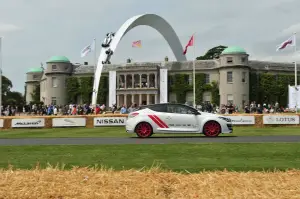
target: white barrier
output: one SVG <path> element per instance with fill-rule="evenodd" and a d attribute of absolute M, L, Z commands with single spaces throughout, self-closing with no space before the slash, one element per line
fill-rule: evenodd
<path fill-rule="evenodd" d="M 45 125 L 45 118 L 31 118 L 29 119 L 12 119 L 11 123 L 11 127 L 16 128 L 31 128 L 44 127 Z"/>
<path fill-rule="evenodd" d="M 94 125 L 95 127 L 100 126 L 125 126 L 127 117 L 97 117 L 99 118 L 94 118 Z"/>
<path fill-rule="evenodd" d="M 85 127 L 86 125 L 86 118 L 53 118 L 52 121 L 52 126 L 55 127 Z"/>
<path fill-rule="evenodd" d="M 292 124 L 290 125 L 295 124 L 299 124 L 299 116 L 295 115 L 266 115 L 264 116 L 263 117 L 263 124 Z"/>
<path fill-rule="evenodd" d="M 226 117 L 231 119 L 232 120 L 232 124 L 235 125 L 254 125 L 255 123 L 255 116 L 227 116 L 226 114 Z"/>
<path fill-rule="evenodd" d="M 4 126 L 4 119 L 0 119 L 0 128 L 3 128 Z"/>

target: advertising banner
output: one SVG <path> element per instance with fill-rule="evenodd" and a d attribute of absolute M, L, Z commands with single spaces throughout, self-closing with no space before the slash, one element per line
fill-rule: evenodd
<path fill-rule="evenodd" d="M 86 118 L 53 118 L 52 121 L 52 126 L 55 127 L 85 127 L 86 125 Z"/>
<path fill-rule="evenodd" d="M 231 119 L 232 120 L 232 124 L 235 125 L 254 125 L 255 123 L 255 117 L 253 116 L 227 116 L 226 114 L 226 117 Z"/>
<path fill-rule="evenodd" d="M 127 117 L 97 117 L 99 118 L 94 118 L 94 126 L 125 126 Z"/>
<path fill-rule="evenodd" d="M 11 127 L 16 128 L 31 128 L 44 127 L 45 125 L 45 119 L 43 118 L 32 118 L 28 119 L 12 119 L 11 123 Z"/>
<path fill-rule="evenodd" d="M 263 116 L 263 124 L 299 124 L 299 116 L 295 115 L 270 115 L 266 116 Z"/>

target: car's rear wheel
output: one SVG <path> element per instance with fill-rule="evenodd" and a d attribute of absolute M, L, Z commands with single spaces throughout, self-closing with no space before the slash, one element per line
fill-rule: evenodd
<path fill-rule="evenodd" d="M 136 126 L 135 131 L 138 137 L 142 138 L 146 138 L 151 136 L 153 134 L 153 130 L 151 125 L 149 123 L 145 122 L 142 122 L 140 123 Z"/>
<path fill-rule="evenodd" d="M 203 132 L 205 136 L 210 137 L 217 137 L 221 132 L 221 127 L 219 123 L 215 121 L 209 121 L 207 122 L 206 122 L 203 128 Z"/>

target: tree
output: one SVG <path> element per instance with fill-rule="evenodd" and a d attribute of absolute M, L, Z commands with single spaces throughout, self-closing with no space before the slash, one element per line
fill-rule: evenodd
<path fill-rule="evenodd" d="M 25 103 L 23 96 L 20 92 L 12 91 L 13 92 L 8 92 L 5 97 L 5 105 L 14 105 L 23 106 Z"/>
<path fill-rule="evenodd" d="M 9 91 L 10 93 L 10 90 L 13 86 L 11 80 L 10 80 L 6 77 L 2 75 L 2 96 L 6 95 Z"/>
<path fill-rule="evenodd" d="M 11 91 L 11 90 L 13 86 L 11 80 L 4 76 L 2 76 L 2 103 L 4 106 L 9 105 L 23 105 L 24 103 L 24 99 L 21 93 L 13 91 Z"/>
<path fill-rule="evenodd" d="M 205 55 L 197 57 L 196 60 L 208 60 L 215 59 L 219 58 L 220 55 L 227 46 L 220 45 L 215 47 L 207 51 Z"/>

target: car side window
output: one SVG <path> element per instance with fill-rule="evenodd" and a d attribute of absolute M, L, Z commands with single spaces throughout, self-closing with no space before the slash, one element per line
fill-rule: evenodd
<path fill-rule="evenodd" d="M 168 105 L 167 108 L 167 112 L 170 113 L 185 114 L 194 114 L 195 112 L 195 110 L 186 106 L 178 105 Z"/>
<path fill-rule="evenodd" d="M 166 112 L 166 105 L 151 105 L 153 106 L 149 105 L 151 106 L 146 107 L 154 111 L 161 112 Z"/>

